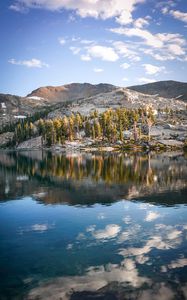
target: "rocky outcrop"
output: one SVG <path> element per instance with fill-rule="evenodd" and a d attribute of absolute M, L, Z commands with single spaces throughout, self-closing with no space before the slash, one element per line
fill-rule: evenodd
<path fill-rule="evenodd" d="M 13 132 L 5 132 L 7 133 L 0 134 L 0 148 L 4 148 L 5 147 L 12 141 L 14 134 Z"/>
<path fill-rule="evenodd" d="M 28 140 L 21 143 L 17 146 L 17 149 L 21 150 L 24 149 L 22 150 L 27 149 L 40 149 L 42 146 L 42 139 L 40 135 L 39 137 L 33 138 Z"/>
<path fill-rule="evenodd" d="M 165 146 L 171 147 L 182 148 L 184 145 L 184 143 L 180 141 L 175 140 L 171 140 L 172 139 L 168 140 L 158 140 L 158 143 L 163 144 Z"/>

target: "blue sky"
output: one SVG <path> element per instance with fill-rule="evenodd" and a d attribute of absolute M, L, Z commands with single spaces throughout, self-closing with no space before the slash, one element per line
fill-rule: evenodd
<path fill-rule="evenodd" d="M 120 86 L 127 86 L 161 80 L 171 79 L 181 81 L 186 81 L 187 47 L 186 39 L 187 33 L 187 9 L 186 0 L 170 0 L 166 1 L 152 0 L 9 0 L 0 2 L 0 36 L 1 40 L 0 47 L 0 61 L 2 73 L 0 84 L 0 93 L 7 93 L 24 95 L 41 86 L 52 85 L 60 85 L 73 82 L 110 83 Z"/>

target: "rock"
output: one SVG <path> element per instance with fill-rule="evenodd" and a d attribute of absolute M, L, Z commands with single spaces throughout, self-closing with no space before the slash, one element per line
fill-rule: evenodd
<path fill-rule="evenodd" d="M 175 129 L 175 126 L 170 124 L 166 124 L 162 127 L 165 129 Z"/>
<path fill-rule="evenodd" d="M 185 125 L 179 125 L 178 127 L 177 125 L 177 130 L 182 131 L 186 131 L 187 133 L 187 126 Z"/>
<path fill-rule="evenodd" d="M 0 134 L 0 147 L 6 147 L 6 145 L 12 141 L 14 134 L 13 132 L 5 132 L 7 133 Z"/>
<path fill-rule="evenodd" d="M 183 147 L 184 145 L 184 143 L 180 141 L 176 140 L 170 140 L 172 139 L 168 140 L 158 140 L 158 143 L 162 144 L 166 146 L 177 147 Z"/>
<path fill-rule="evenodd" d="M 33 138 L 23 142 L 18 145 L 17 149 L 38 149 L 42 147 L 42 139 L 40 135 L 39 137 Z"/>
<path fill-rule="evenodd" d="M 130 130 L 126 130 L 122 132 L 124 133 L 123 134 L 124 138 L 128 139 L 129 138 L 132 136 L 132 132 Z"/>
<path fill-rule="evenodd" d="M 120 140 L 119 140 L 115 143 L 118 145 L 123 145 L 123 142 Z"/>

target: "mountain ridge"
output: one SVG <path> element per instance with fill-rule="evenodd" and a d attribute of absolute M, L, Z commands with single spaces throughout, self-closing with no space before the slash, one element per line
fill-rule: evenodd
<path fill-rule="evenodd" d="M 117 87 L 113 85 L 104 83 L 100 83 L 95 85 L 88 83 L 69 83 L 71 84 L 67 84 L 59 86 L 50 86 L 40 87 L 29 94 L 28 93 L 27 97 L 38 97 L 50 100 L 54 102 L 62 102 L 81 99 L 83 98 L 87 98 L 101 93 L 106 93 L 116 89 Z"/>
<path fill-rule="evenodd" d="M 187 83 L 185 82 L 176 81 L 172 80 L 168 80 L 166 81 L 158 81 L 141 85 L 137 85 L 129 86 L 128 89 L 136 91 L 144 94 L 153 95 L 157 94 L 161 97 L 168 98 L 176 98 L 180 100 L 187 101 Z"/>

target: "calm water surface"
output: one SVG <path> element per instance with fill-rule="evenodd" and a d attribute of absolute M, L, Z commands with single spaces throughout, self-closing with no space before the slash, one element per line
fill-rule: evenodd
<path fill-rule="evenodd" d="M 10 153 L 0 152 L 0 300 L 23 299 L 56 299 L 70 300 L 81 299 L 123 299 L 154 300 L 187 299 L 187 158 L 181 154 L 139 155 L 116 154 L 94 155 L 89 154 L 81 155 L 53 155 L 36 151 L 32 152 Z"/>

